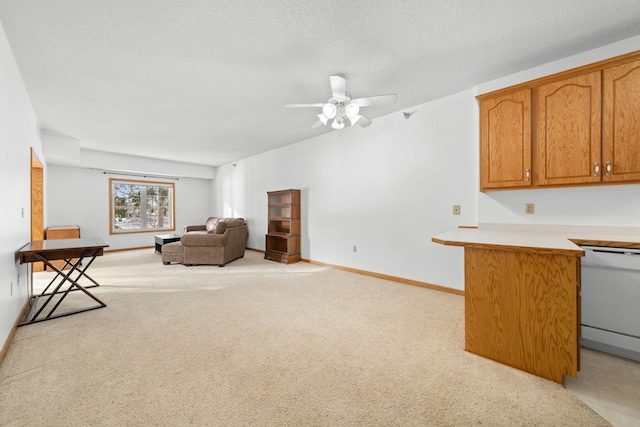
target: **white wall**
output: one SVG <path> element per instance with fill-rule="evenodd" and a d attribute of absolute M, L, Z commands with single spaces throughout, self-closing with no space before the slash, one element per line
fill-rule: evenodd
<path fill-rule="evenodd" d="M 5 35 L 3 28 L 0 23 L 0 144 L 2 151 L 0 158 L 0 201 L 1 205 L 0 214 L 0 347 L 4 344 L 27 298 L 27 290 L 28 266 L 19 264 L 16 259 L 16 252 L 24 245 L 30 241 L 30 149 L 34 148 L 36 154 L 43 163 L 42 146 L 37 133 L 37 120 Z M 10 287 L 13 281 L 13 293 Z"/>
<path fill-rule="evenodd" d="M 169 177 L 183 177 L 188 178 L 215 179 L 215 168 L 210 166 L 144 157 L 82 149 L 82 141 L 66 136 L 53 133 L 47 130 L 42 131 L 42 141 L 45 156 L 49 165 L 68 166 L 104 170 L 111 172 L 142 175 L 148 174 Z"/>
<path fill-rule="evenodd" d="M 640 184 L 629 184 L 627 185 L 612 185 L 593 187 L 562 188 L 490 192 L 481 194 L 479 204 L 479 223 L 536 224 L 586 225 L 640 227 Z M 524 213 L 526 203 L 535 203 L 535 212 L 532 216 Z"/>
<path fill-rule="evenodd" d="M 47 204 L 47 214 L 45 220 L 45 227 L 60 225 L 79 225 L 82 237 L 101 237 L 110 245 L 108 250 L 117 249 L 153 246 L 156 232 L 113 235 L 109 235 L 109 178 L 137 179 L 164 182 L 171 182 L 175 183 L 176 231 L 181 234 L 185 225 L 203 224 L 211 210 L 211 180 L 204 179 L 182 178 L 178 180 L 171 180 L 156 178 L 138 178 L 126 175 L 111 175 L 99 170 L 56 165 L 49 165 L 46 172 L 47 184 L 46 194 Z M 171 174 L 162 161 L 164 167 L 161 171 Z M 152 159 L 147 159 L 148 164 Z"/>
<path fill-rule="evenodd" d="M 447 248 L 431 242 L 431 237 L 460 225 L 476 224 L 478 176 L 477 107 L 475 92 L 470 90 L 410 109 L 418 111 L 408 120 L 399 112 L 375 119 L 369 128 L 352 127 L 329 133 L 276 150 L 242 160 L 219 168 L 214 186 L 215 212 L 225 216 L 241 216 L 247 219 L 250 231 L 248 246 L 263 250 L 267 223 L 267 191 L 291 188 L 302 189 L 302 258 L 405 278 L 459 289 L 463 289 L 462 252 L 459 248 Z M 452 205 L 461 205 L 461 216 L 452 216 Z"/>
<path fill-rule="evenodd" d="M 152 246 L 156 232 L 110 235 L 109 196 L 109 178 L 139 179 L 148 181 L 171 182 L 175 184 L 175 215 L 176 232 L 181 233 L 185 225 L 204 224 L 211 211 L 211 182 L 215 176 L 215 168 L 209 166 L 81 149 L 81 141 L 69 137 L 43 131 L 43 149 L 49 166 L 46 175 L 48 184 L 46 192 L 47 204 L 47 214 L 45 218 L 45 227 L 64 225 L 79 225 L 82 237 L 101 237 L 110 245 L 108 250 Z"/>
<path fill-rule="evenodd" d="M 323 135 L 219 168 L 214 186 L 214 204 L 217 215 L 246 217 L 250 229 L 249 246 L 263 250 L 267 216 L 266 191 L 297 187 L 302 190 L 302 258 L 401 277 L 463 290 L 463 251 L 459 248 L 447 247 L 431 243 L 430 237 L 461 225 L 484 223 L 522 223 L 633 226 L 640 226 L 640 184 L 627 185 L 510 191 L 478 192 L 479 131 L 476 95 L 636 50 L 640 44 L 640 36 L 482 84 L 476 88 L 418 106 L 416 114 L 406 121 L 400 112 L 376 119 L 370 128 L 349 128 Z M 536 203 L 536 214 L 524 216 L 524 203 Z M 462 216 L 451 216 L 453 204 L 462 205 Z M 351 252 L 354 245 L 358 247 L 358 253 Z"/>
<path fill-rule="evenodd" d="M 478 215 L 480 223 L 551 224 L 629 226 L 640 227 L 640 184 L 588 187 L 503 191 L 486 192 L 479 195 L 479 207 Z M 632 38 L 534 68 L 480 85 L 477 92 L 483 93 L 512 85 L 634 51 L 640 49 L 640 35 Z M 525 203 L 535 203 L 535 215 L 524 215 Z"/>

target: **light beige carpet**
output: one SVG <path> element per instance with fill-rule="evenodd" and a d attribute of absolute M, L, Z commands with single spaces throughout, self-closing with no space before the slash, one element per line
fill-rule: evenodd
<path fill-rule="evenodd" d="M 245 257 L 224 267 L 164 265 L 152 249 L 107 254 L 96 261 L 88 273 L 102 285 L 92 290 L 108 307 L 19 328 L 0 370 L 0 424 L 14 426 L 38 425 L 53 426 L 411 426 L 605 426 L 609 424 L 560 385 L 464 352 L 464 309 L 462 296 L 414 287 L 305 263 L 285 265 L 263 260 L 260 253 L 248 251 Z M 72 305 L 93 302 L 77 291 L 68 301 Z M 53 273 L 36 273 L 39 285 Z"/>

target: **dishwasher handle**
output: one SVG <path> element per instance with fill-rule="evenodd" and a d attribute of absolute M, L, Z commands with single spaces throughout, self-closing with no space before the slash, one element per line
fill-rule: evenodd
<path fill-rule="evenodd" d="M 640 250 L 636 249 L 613 247 L 583 246 L 581 248 L 585 251 L 585 255 L 581 261 L 581 265 L 594 267 L 623 269 L 640 271 Z"/>

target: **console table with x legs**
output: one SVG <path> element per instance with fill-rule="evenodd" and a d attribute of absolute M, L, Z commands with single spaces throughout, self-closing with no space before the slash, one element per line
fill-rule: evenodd
<path fill-rule="evenodd" d="M 98 255 L 102 256 L 105 248 L 109 245 L 101 238 L 78 238 L 74 239 L 48 240 L 33 241 L 21 248 L 18 252 L 20 263 L 44 262 L 46 266 L 50 268 L 57 273 L 41 293 L 33 296 L 33 288 L 30 297 L 30 308 L 28 313 L 20 324 L 20 326 L 105 307 L 107 305 L 86 289 L 100 286 L 86 272 Z M 98 304 L 87 307 L 77 308 L 62 312 L 56 312 L 71 291 L 81 291 Z M 51 262 L 55 260 L 64 260 L 64 266 L 59 268 Z M 91 284 L 84 286 L 78 283 L 83 278 L 88 280 Z"/>

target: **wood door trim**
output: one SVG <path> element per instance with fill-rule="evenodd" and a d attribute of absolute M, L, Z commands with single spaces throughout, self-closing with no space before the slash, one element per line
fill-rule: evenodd
<path fill-rule="evenodd" d="M 30 209 L 31 223 L 31 241 L 44 239 L 44 218 L 43 220 L 44 210 L 43 204 L 44 196 L 43 190 L 44 172 L 44 168 L 42 163 L 34 152 L 33 148 L 31 148 L 30 159 L 30 181 L 31 191 Z M 32 271 L 43 271 L 44 267 L 42 263 L 34 263 L 32 267 Z"/>

